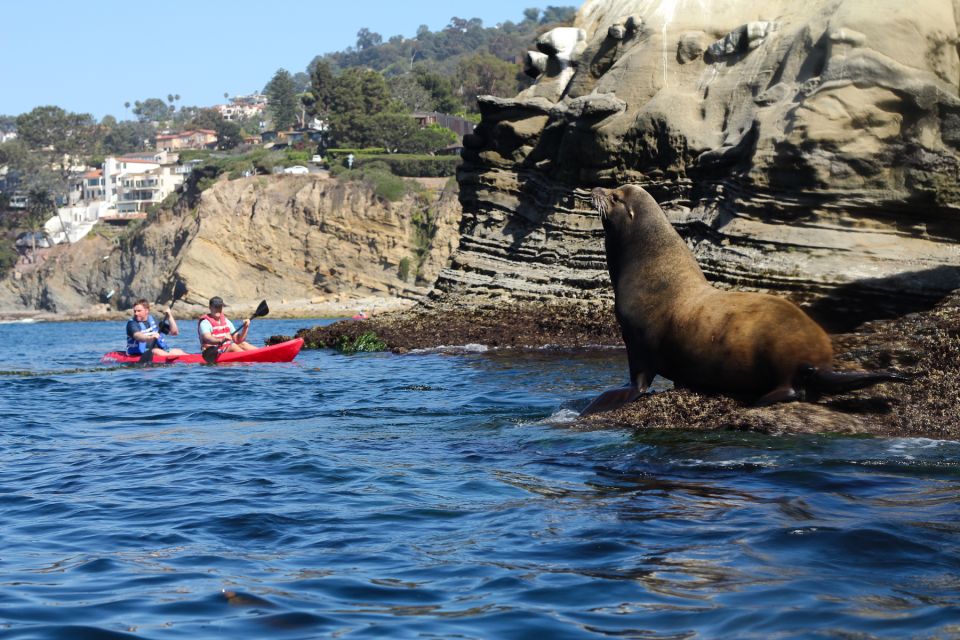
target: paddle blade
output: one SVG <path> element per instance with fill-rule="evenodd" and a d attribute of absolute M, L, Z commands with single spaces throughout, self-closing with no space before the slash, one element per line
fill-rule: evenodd
<path fill-rule="evenodd" d="M 207 346 L 202 351 L 202 358 L 207 364 L 211 364 L 215 363 L 219 354 L 219 350 L 217 346 Z"/>
<path fill-rule="evenodd" d="M 178 279 L 175 284 L 173 292 L 172 301 L 175 301 L 180 299 L 188 293 L 188 288 L 186 284 L 183 280 Z"/>
<path fill-rule="evenodd" d="M 268 315 L 269 309 L 266 300 L 262 300 L 251 317 L 251 320 L 258 317 L 262 317 Z"/>

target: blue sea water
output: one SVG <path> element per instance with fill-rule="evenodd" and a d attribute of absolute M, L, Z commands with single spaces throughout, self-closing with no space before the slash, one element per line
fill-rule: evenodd
<path fill-rule="evenodd" d="M 625 366 L 622 352 L 449 353 L 340 355 L 326 351 L 303 352 L 293 364 L 128 367 L 99 365 L 99 355 L 122 345 L 122 323 L 0 324 L 0 638 L 685 638 L 960 638 L 960 443 L 927 440 L 583 430 L 571 419 L 594 393 L 622 382 Z M 254 339 L 311 325 L 309 320 L 262 320 L 254 322 Z"/>

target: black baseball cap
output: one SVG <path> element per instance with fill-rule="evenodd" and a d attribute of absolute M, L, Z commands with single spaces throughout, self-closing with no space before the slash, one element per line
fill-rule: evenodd
<path fill-rule="evenodd" d="M 222 308 L 225 306 L 222 298 L 218 296 L 213 296 L 209 301 L 209 306 L 215 308 Z"/>

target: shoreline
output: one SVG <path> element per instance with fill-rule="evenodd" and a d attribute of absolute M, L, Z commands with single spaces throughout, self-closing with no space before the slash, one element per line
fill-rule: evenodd
<path fill-rule="evenodd" d="M 372 296 L 341 301 L 281 300 L 273 301 L 266 297 L 270 310 L 269 319 L 302 319 L 306 320 L 347 319 L 362 310 L 372 317 L 397 311 L 409 310 L 417 304 L 416 300 L 397 298 L 387 298 Z M 118 310 L 105 305 L 91 305 L 85 309 L 61 313 L 39 310 L 17 309 L 0 309 L 0 324 L 47 322 L 74 322 L 125 321 L 131 317 L 132 310 Z M 174 316 L 178 319 L 194 319 L 207 312 L 206 306 L 180 300 L 173 307 Z M 242 320 L 255 310 L 259 301 L 246 304 L 227 305 L 225 309 L 229 318 Z M 154 303 L 150 309 L 165 309 L 171 305 Z"/>

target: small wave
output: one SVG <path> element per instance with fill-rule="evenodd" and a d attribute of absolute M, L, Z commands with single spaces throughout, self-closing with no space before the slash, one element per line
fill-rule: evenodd
<path fill-rule="evenodd" d="M 942 448 L 946 446 L 953 446 L 960 445 L 960 442 L 951 440 L 940 440 L 925 438 L 900 438 L 889 441 L 889 453 L 912 457 L 911 454 L 920 451 L 929 451 Z"/>
<path fill-rule="evenodd" d="M 549 425 L 556 424 L 570 424 L 576 422 L 580 415 L 578 411 L 568 408 L 561 408 L 549 416 L 535 423 L 536 424 L 545 424 Z"/>
<path fill-rule="evenodd" d="M 409 354 L 437 354 L 435 353 L 448 354 L 475 353 L 485 353 L 492 349 L 487 345 L 473 343 L 469 343 L 464 345 L 442 345 L 435 347 L 411 350 Z"/>

